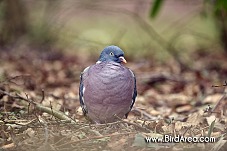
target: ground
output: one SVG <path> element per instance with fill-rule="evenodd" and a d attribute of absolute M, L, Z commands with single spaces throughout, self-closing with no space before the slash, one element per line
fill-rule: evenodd
<path fill-rule="evenodd" d="M 191 55 L 192 63 L 183 69 L 175 60 L 171 59 L 165 62 L 157 62 L 152 59 L 133 62 L 131 58 L 127 66 L 135 72 L 137 78 L 138 96 L 134 107 L 130 113 L 128 119 L 121 119 L 117 122 L 104 124 L 92 124 L 84 118 L 80 107 L 78 94 L 80 73 L 85 67 L 94 63 L 93 59 L 82 60 L 80 56 L 73 55 L 69 55 L 59 52 L 43 52 L 31 51 L 16 53 L 13 51 L 4 51 L 0 53 L 0 127 L 1 131 L 0 138 L 0 142 L 1 150 L 113 150 L 149 150 L 153 149 L 160 150 L 225 150 L 227 147 L 226 138 L 227 124 L 226 81 L 225 83 L 227 73 L 226 54 L 217 53 L 196 53 Z M 165 135 L 174 137 L 178 136 L 191 137 L 215 137 L 215 143 L 187 143 L 189 142 L 146 143 L 144 138 L 161 138 Z"/>

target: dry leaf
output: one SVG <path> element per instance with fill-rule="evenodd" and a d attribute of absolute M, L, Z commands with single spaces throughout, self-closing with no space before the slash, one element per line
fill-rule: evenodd
<path fill-rule="evenodd" d="M 204 119 L 200 113 L 197 112 L 195 113 L 190 114 L 186 122 L 192 125 L 198 125 L 203 122 Z"/>

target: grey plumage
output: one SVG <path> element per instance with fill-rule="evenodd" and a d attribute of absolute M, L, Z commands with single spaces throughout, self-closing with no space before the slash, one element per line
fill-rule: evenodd
<path fill-rule="evenodd" d="M 118 62 L 109 60 L 110 61 L 102 61 L 85 69 L 81 76 L 80 86 L 79 90 L 80 100 L 81 106 L 85 115 L 89 117 L 93 122 L 98 123 L 103 123 L 112 122 L 118 120 L 114 117 L 115 113 L 119 118 L 127 117 L 127 116 L 131 109 L 134 104 L 137 93 L 136 88 L 136 80 L 134 75 L 132 71 Z"/>

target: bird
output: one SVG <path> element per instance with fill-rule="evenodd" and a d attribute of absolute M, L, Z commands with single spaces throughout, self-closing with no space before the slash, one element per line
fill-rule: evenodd
<path fill-rule="evenodd" d="M 124 63 L 128 63 L 124 57 L 124 53 L 122 49 L 115 45 L 111 45 L 104 48 L 100 55 L 99 59 L 95 64 L 88 67 L 84 69 L 80 76 L 79 97 L 81 107 L 84 115 L 93 123 L 100 124 L 114 122 L 120 120 L 118 119 L 127 118 L 129 113 L 134 105 L 137 95 L 136 78 L 134 73 L 128 68 L 123 65 Z"/>

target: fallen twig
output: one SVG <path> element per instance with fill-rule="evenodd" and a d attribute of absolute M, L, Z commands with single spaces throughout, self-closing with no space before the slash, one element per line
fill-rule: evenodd
<path fill-rule="evenodd" d="M 43 143 L 47 144 L 49 136 L 49 130 L 48 132 L 47 122 L 40 116 L 38 116 L 38 119 L 40 123 L 44 126 L 44 132 L 45 136 L 44 134 L 45 138 L 45 142 Z"/>
<path fill-rule="evenodd" d="M 14 80 L 18 78 L 23 78 L 32 76 L 29 74 L 22 74 L 24 75 L 19 75 L 12 77 L 6 78 L 4 81 L 0 81 L 1 85 L 2 84 L 12 83 L 16 85 L 20 85 L 21 84 L 17 84 L 17 83 L 12 80 Z"/>
<path fill-rule="evenodd" d="M 41 104 L 43 102 L 45 98 L 45 93 L 43 88 L 42 90 L 42 98 L 40 102 Z"/>
<path fill-rule="evenodd" d="M 133 108 L 132 111 L 136 111 L 140 113 L 140 114 L 145 116 L 146 117 L 150 120 L 154 120 L 155 122 L 155 120 L 160 119 L 151 115 L 145 111 L 142 110 L 138 108 Z"/>
<path fill-rule="evenodd" d="M 3 121 L 5 125 L 6 124 L 14 124 L 22 126 L 26 126 L 30 124 L 37 119 L 33 119 L 31 120 L 5 120 Z"/>
<path fill-rule="evenodd" d="M 34 105 L 36 108 L 37 109 L 41 111 L 49 114 L 52 115 L 57 118 L 61 120 L 66 120 L 71 122 L 75 124 L 77 122 L 73 120 L 60 111 L 57 111 L 48 107 L 46 107 L 28 98 L 25 98 L 17 94 L 18 95 L 13 95 L 5 91 L 2 91 L 0 88 L 0 93 L 2 93 L 6 95 L 15 99 L 20 99 L 25 101 L 29 103 Z"/>
<path fill-rule="evenodd" d="M 221 85 L 212 85 L 212 87 L 226 87 L 227 85 L 227 81 L 225 81 L 225 84 Z"/>
<path fill-rule="evenodd" d="M 223 95 L 215 105 L 213 109 L 212 110 L 213 113 L 216 113 L 221 114 L 223 110 L 223 114 L 225 114 L 227 106 L 227 104 L 225 100 L 227 96 L 226 91 Z"/>
<path fill-rule="evenodd" d="M 123 122 L 128 124 L 131 125 L 135 126 L 136 127 L 145 132 L 149 133 L 150 131 L 150 130 L 146 128 L 141 126 L 141 125 L 134 123 L 132 123 L 128 121 L 126 121 L 122 119 L 116 115 L 114 115 L 115 117 L 121 121 L 123 121 Z"/>
<path fill-rule="evenodd" d="M 11 149 L 16 146 L 15 145 L 14 143 L 9 143 L 11 144 L 3 145 L 4 146 L 0 147 L 0 151 L 2 148 L 3 150 L 8 149 L 12 148 Z"/>

